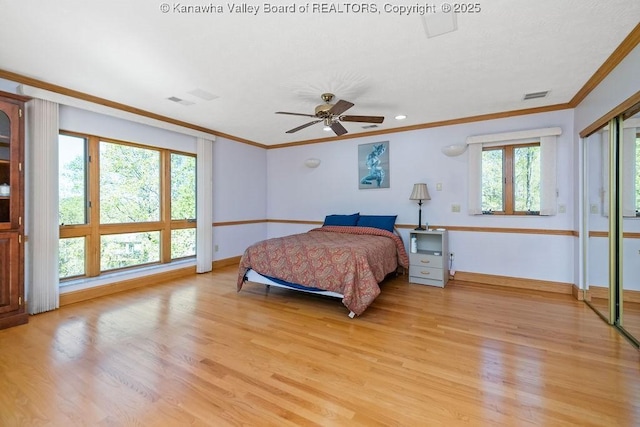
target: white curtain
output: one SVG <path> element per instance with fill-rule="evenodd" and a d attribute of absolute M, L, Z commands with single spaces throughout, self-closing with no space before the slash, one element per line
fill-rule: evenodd
<path fill-rule="evenodd" d="M 197 201 L 196 208 L 197 212 L 196 247 L 196 269 L 197 273 L 204 273 L 212 270 L 213 252 L 213 231 L 212 227 L 213 219 L 213 181 L 212 177 L 213 151 L 213 141 L 208 139 L 198 137 L 197 140 Z"/>
<path fill-rule="evenodd" d="M 556 215 L 557 185 L 557 154 L 556 141 L 557 137 L 555 136 L 544 136 L 540 138 L 540 165 L 541 169 L 540 184 L 540 215 Z"/>
<path fill-rule="evenodd" d="M 468 184 L 469 191 L 468 196 L 468 211 L 470 215 L 482 215 L 482 151 L 483 147 L 524 144 L 535 142 L 540 142 L 541 186 L 540 215 L 555 215 L 557 202 L 557 137 L 562 132 L 560 128 L 546 128 L 497 134 L 473 136 L 467 138 L 467 143 L 469 147 Z"/>
<path fill-rule="evenodd" d="M 468 210 L 470 215 L 482 215 L 482 144 L 469 144 L 468 151 L 469 167 L 468 174 Z"/>
<path fill-rule="evenodd" d="M 34 314 L 59 308 L 59 251 L 58 153 L 59 116 L 57 103 L 39 99 L 33 99 L 27 103 L 29 145 L 26 167 L 26 172 L 29 185 L 29 196 L 27 201 L 29 210 L 28 225 L 29 281 L 27 285 L 28 312 Z"/>

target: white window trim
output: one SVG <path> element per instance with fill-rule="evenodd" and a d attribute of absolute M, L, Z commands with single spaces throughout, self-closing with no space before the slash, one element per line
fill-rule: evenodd
<path fill-rule="evenodd" d="M 467 137 L 467 143 L 469 147 L 468 194 L 469 215 L 482 215 L 482 149 L 486 147 L 525 144 L 540 141 L 541 185 L 540 216 L 556 215 L 556 199 L 558 195 L 557 186 L 557 136 L 562 135 L 562 129 L 558 127 L 536 129 L 474 136 Z"/>

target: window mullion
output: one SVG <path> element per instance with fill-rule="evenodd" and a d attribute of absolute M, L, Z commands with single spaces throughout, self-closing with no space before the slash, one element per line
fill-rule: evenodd
<path fill-rule="evenodd" d="M 89 222 L 90 230 L 85 242 L 86 254 L 86 273 L 88 277 L 94 277 L 100 275 L 100 239 L 99 228 L 100 222 L 99 163 L 99 138 L 95 136 L 90 136 L 88 142 L 89 161 L 88 168 L 88 200 Z"/>
<path fill-rule="evenodd" d="M 505 214 L 512 215 L 514 212 L 514 175 L 515 171 L 514 164 L 514 146 L 505 146 L 504 153 L 504 157 L 505 171 L 504 175 L 505 179 L 505 185 L 504 192 L 505 204 L 504 208 Z"/>
<path fill-rule="evenodd" d="M 161 263 L 171 263 L 171 159 L 170 152 L 164 149 L 161 153 L 161 220 L 163 223 L 163 227 L 161 233 Z"/>

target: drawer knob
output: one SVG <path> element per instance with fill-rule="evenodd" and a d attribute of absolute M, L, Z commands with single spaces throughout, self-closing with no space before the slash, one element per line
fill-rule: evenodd
<path fill-rule="evenodd" d="M 428 275 L 431 273 L 427 271 L 421 271 L 421 274 Z"/>
<path fill-rule="evenodd" d="M 423 260 L 425 259 L 419 261 L 422 263 L 430 263 L 430 261 L 428 260 Z"/>

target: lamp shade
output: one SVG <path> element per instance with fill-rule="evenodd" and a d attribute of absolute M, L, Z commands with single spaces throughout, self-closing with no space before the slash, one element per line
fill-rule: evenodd
<path fill-rule="evenodd" d="M 416 185 L 415 183 L 412 192 L 410 196 L 410 200 L 430 200 L 430 197 L 426 183 L 417 183 Z"/>

